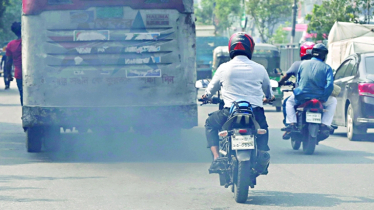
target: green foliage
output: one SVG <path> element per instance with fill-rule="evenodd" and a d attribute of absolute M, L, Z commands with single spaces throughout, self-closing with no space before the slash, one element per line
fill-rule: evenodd
<path fill-rule="evenodd" d="M 355 0 L 355 2 L 358 8 L 362 8 L 361 9 L 364 13 L 365 19 L 363 23 L 364 23 L 368 24 L 372 22 L 372 17 L 373 13 L 370 13 L 371 10 L 374 5 L 374 1 L 372 0 Z"/>
<path fill-rule="evenodd" d="M 0 18 L 2 18 L 6 10 L 6 7 L 9 6 L 10 2 L 10 0 L 0 0 Z M 4 27 L 3 26 L 0 20 L 0 28 Z"/>
<path fill-rule="evenodd" d="M 292 8 L 293 0 L 246 0 L 247 15 L 248 14 L 253 17 L 254 22 L 257 29 L 263 42 L 267 43 L 272 36 L 274 32 L 274 28 L 277 24 L 283 20 L 290 19 L 292 12 Z"/>
<path fill-rule="evenodd" d="M 275 31 L 275 32 L 271 38 L 269 40 L 270 43 L 275 44 L 281 44 L 288 43 L 288 36 L 289 32 L 282 29 L 285 27 L 289 27 L 291 24 L 288 22 L 284 23 L 286 24 L 281 24 Z"/>
<path fill-rule="evenodd" d="M 314 7 L 311 14 L 306 15 L 306 20 L 310 21 L 308 25 L 308 33 L 316 33 L 317 35 L 316 40 L 323 40 L 323 34 L 328 34 L 336 21 L 345 22 L 350 22 L 355 20 L 355 15 L 358 11 L 357 7 L 353 9 L 351 0 L 333 0 L 329 1 L 323 1 L 322 5 L 314 5 Z"/>
<path fill-rule="evenodd" d="M 5 11 L 2 15 L 0 11 L 0 47 L 3 47 L 4 42 L 8 42 L 11 40 L 17 38 L 14 34 L 10 29 L 11 26 L 13 22 L 17 21 L 21 21 L 22 9 L 22 0 L 12 0 L 8 1 L 8 4 L 4 4 L 5 1 L 0 0 L 0 2 L 3 2 L 3 5 L 7 5 L 4 7 Z"/>
<path fill-rule="evenodd" d="M 233 20 L 228 17 L 231 15 L 238 17 L 241 15 L 241 0 L 201 0 L 200 5 L 201 6 L 195 5 L 195 14 L 197 18 L 197 24 L 208 25 L 215 25 L 217 29 L 222 31 L 229 27 L 233 24 Z"/>

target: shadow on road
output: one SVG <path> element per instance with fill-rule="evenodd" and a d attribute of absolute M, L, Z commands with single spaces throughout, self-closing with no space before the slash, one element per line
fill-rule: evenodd
<path fill-rule="evenodd" d="M 342 150 L 331 147 L 321 144 L 317 145 L 315 151 L 313 155 L 305 155 L 302 150 L 302 146 L 296 151 L 291 148 L 291 144 L 290 140 L 282 140 L 281 136 L 283 134 L 280 130 L 276 129 L 270 129 L 270 136 L 269 143 L 271 150 L 270 152 L 272 157 L 271 162 L 273 164 L 370 164 L 374 163 L 374 153 L 362 151 L 355 151 L 354 148 L 350 148 L 350 150 Z M 324 141 L 328 141 L 328 139 Z"/>
<path fill-rule="evenodd" d="M 365 135 L 360 138 L 357 142 L 374 142 L 374 133 L 369 133 Z M 338 133 L 334 133 L 333 137 L 334 136 L 343 137 L 343 138 L 347 138 L 348 141 L 347 134 L 346 132 L 340 132 Z"/>
<path fill-rule="evenodd" d="M 265 206 L 293 207 L 301 207 L 305 208 L 312 207 L 335 207 L 344 203 L 354 204 L 363 203 L 374 203 L 374 199 L 364 197 L 350 196 L 348 197 L 330 194 L 303 193 L 296 193 L 276 191 L 254 191 L 249 193 L 250 194 L 246 204 L 252 205 Z"/>

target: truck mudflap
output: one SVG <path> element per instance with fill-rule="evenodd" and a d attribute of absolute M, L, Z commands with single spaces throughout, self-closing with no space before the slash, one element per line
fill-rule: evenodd
<path fill-rule="evenodd" d="M 197 107 L 196 103 L 191 105 L 167 106 L 148 106 L 126 107 L 43 107 L 23 106 L 23 112 L 22 116 L 23 126 L 25 128 L 37 126 L 59 126 L 63 127 L 78 126 L 107 126 L 120 127 L 146 125 L 170 126 L 188 129 L 197 126 Z"/>

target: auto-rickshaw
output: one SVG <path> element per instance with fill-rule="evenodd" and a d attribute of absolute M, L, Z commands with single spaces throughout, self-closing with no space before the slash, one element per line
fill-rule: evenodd
<path fill-rule="evenodd" d="M 252 60 L 264 66 L 269 74 L 270 79 L 277 81 L 280 81 L 282 74 L 280 67 L 280 54 L 278 49 L 276 46 L 268 44 L 256 44 L 254 54 L 253 52 Z M 229 62 L 230 58 L 227 46 L 220 46 L 215 49 L 213 53 L 212 76 L 214 76 L 214 74 L 218 68 L 222 63 Z M 275 101 L 271 104 L 276 107 L 276 111 L 280 112 L 282 106 L 283 94 L 279 87 L 273 88 L 273 92 L 275 96 Z"/>

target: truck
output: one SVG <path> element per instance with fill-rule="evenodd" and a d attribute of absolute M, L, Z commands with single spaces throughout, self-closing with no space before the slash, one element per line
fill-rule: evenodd
<path fill-rule="evenodd" d="M 224 45 L 228 45 L 229 39 L 223 36 L 216 36 L 214 32 L 216 27 L 212 26 L 204 26 L 206 25 L 201 26 L 197 25 L 196 28 L 196 50 L 197 58 L 196 56 L 197 76 L 198 80 L 204 79 L 208 79 L 212 78 L 212 68 L 213 54 L 213 50 L 218 46 Z"/>
<path fill-rule="evenodd" d="M 336 70 L 344 60 L 346 58 L 350 55 L 356 53 L 370 52 L 374 51 L 374 25 L 366 24 L 359 24 L 344 22 L 335 22 L 335 23 L 330 31 L 328 38 L 328 47 L 329 53 L 326 59 L 326 63 Z"/>
<path fill-rule="evenodd" d="M 138 133 L 147 130 L 162 130 L 166 133 L 191 128 L 197 125 L 197 109 L 195 84 L 196 78 L 196 40 L 195 19 L 192 0 L 135 0 L 131 1 L 125 0 L 23 0 L 22 37 L 24 104 L 22 112 L 22 121 L 26 136 L 27 152 L 40 152 L 43 144 L 46 150 L 56 148 L 60 140 L 60 132 L 70 128 L 81 132 L 112 129 L 120 131 L 133 130 Z"/>

